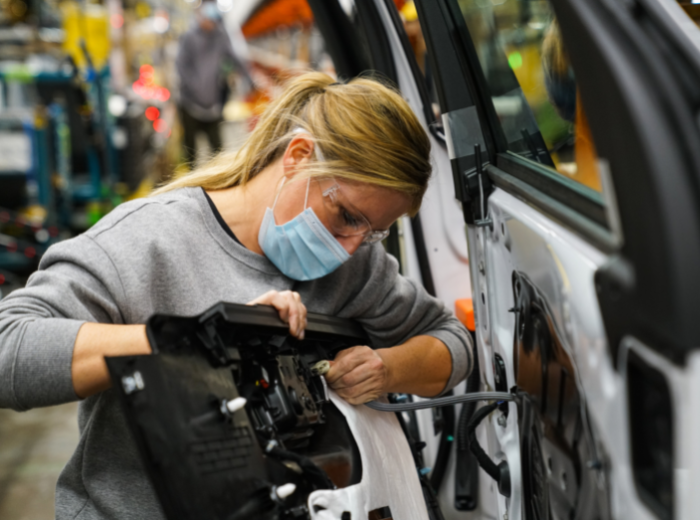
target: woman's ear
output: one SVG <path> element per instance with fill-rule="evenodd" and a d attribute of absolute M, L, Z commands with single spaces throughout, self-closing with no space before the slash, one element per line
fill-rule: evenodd
<path fill-rule="evenodd" d="M 311 160 L 314 152 L 314 141 L 308 136 L 304 134 L 297 134 L 289 144 L 284 154 L 283 159 L 284 176 L 290 179 L 296 174 L 301 166 Z"/>

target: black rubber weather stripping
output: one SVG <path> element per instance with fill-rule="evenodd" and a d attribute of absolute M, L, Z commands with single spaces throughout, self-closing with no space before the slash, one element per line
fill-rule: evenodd
<path fill-rule="evenodd" d="M 401 246 L 399 236 L 399 230 L 396 221 L 391 227 L 389 236 L 385 239 L 384 244 L 386 251 L 390 254 L 395 257 L 399 264 L 399 272 L 403 272 L 404 266 L 401 257 Z"/>
<path fill-rule="evenodd" d="M 391 81 L 394 85 L 398 85 L 398 78 L 389 40 L 382 22 L 374 0 L 356 0 L 356 8 L 357 20 L 363 31 L 367 44 L 370 61 L 373 69 Z"/>
<path fill-rule="evenodd" d="M 604 228 L 608 227 L 606 212 L 602 196 L 594 190 L 545 167 L 538 164 L 534 164 L 527 160 L 512 153 L 498 154 L 496 163 L 497 167 L 532 186 L 580 213 Z"/>
<path fill-rule="evenodd" d="M 486 170 L 490 179 L 496 186 L 512 194 L 537 208 L 552 217 L 596 247 L 607 253 L 615 252 L 619 246 L 613 234 L 607 229 L 594 220 L 572 208 L 567 204 L 540 190 L 514 175 L 492 165 L 488 165 Z"/>
<path fill-rule="evenodd" d="M 436 293 L 425 242 L 420 216 L 418 213 L 416 216 L 411 219 L 411 225 L 416 252 L 424 288 L 431 296 L 435 297 Z"/>
<path fill-rule="evenodd" d="M 323 37 L 327 50 L 333 61 L 339 77 L 345 79 L 353 78 L 366 70 L 370 69 L 368 57 L 362 52 L 362 46 L 357 42 L 358 36 L 347 15 L 337 0 L 308 0 L 309 6 L 312 10 L 316 24 Z"/>
<path fill-rule="evenodd" d="M 445 136 L 442 130 L 441 123 L 437 120 L 432 108 L 432 104 L 427 87 L 425 77 L 418 64 L 414 53 L 400 17 L 393 0 L 384 0 L 391 17 L 394 28 L 397 33 L 403 49 L 405 58 L 408 62 L 421 99 L 424 117 L 432 135 L 436 138 L 441 145 L 446 146 Z"/>

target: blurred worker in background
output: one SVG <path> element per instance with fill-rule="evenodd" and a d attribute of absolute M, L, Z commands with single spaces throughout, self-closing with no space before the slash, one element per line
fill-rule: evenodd
<path fill-rule="evenodd" d="M 234 70 L 247 76 L 246 68 L 233 50 L 230 38 L 221 22 L 221 14 L 214 2 L 205 0 L 197 11 L 195 25 L 181 37 L 177 61 L 177 68 L 180 80 L 180 114 L 184 132 L 183 144 L 186 161 L 193 167 L 196 154 L 195 145 L 196 134 L 201 131 L 205 133 L 213 153 L 220 151 L 222 147 L 219 125 L 222 120 L 222 111 L 228 95 L 227 75 Z"/>

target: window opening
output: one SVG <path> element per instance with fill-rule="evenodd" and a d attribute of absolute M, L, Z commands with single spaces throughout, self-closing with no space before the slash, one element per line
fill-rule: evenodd
<path fill-rule="evenodd" d="M 548 0 L 458 0 L 488 86 L 496 113 L 507 142 L 509 151 L 553 170 L 566 177 L 597 191 L 602 191 L 595 148 L 582 104 L 573 69 L 561 35 L 561 31 Z"/>

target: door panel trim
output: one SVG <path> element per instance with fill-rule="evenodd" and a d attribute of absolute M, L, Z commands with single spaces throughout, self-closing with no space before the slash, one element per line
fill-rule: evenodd
<path fill-rule="evenodd" d="M 614 253 L 618 247 L 618 242 L 615 236 L 607 229 L 595 221 L 581 214 L 562 202 L 515 176 L 492 165 L 488 165 L 486 171 L 494 185 L 530 204 L 545 214 L 602 251 L 608 253 Z"/>
<path fill-rule="evenodd" d="M 605 228 L 608 228 L 605 205 L 601 194 L 548 168 L 532 162 L 513 153 L 509 152 L 497 156 L 496 165 L 502 170 L 525 182 L 534 188 L 543 192 Z"/>

